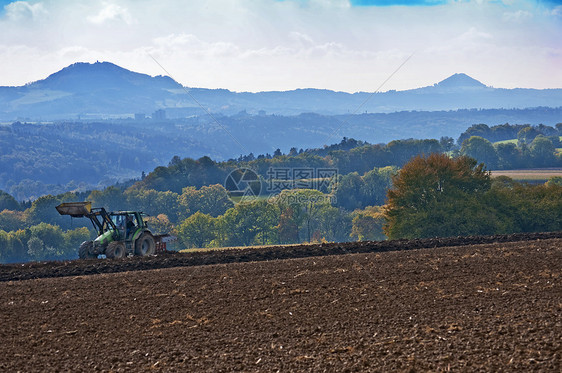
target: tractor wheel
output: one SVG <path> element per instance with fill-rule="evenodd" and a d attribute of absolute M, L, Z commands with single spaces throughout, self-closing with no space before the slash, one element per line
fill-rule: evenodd
<path fill-rule="evenodd" d="M 143 233 L 136 241 L 135 246 L 135 254 L 141 256 L 153 255 L 155 252 L 155 242 L 154 238 L 151 234 L 147 233 Z"/>
<path fill-rule="evenodd" d="M 126 252 L 126 248 L 124 242 L 120 241 L 115 241 L 110 243 L 109 243 L 107 248 L 105 252 L 106 257 L 111 259 L 116 258 L 122 258 L 125 256 Z"/>
<path fill-rule="evenodd" d="M 93 241 L 85 241 L 80 245 L 79 250 L 79 258 L 82 259 L 92 259 L 98 257 L 95 255 L 90 253 L 90 250 L 93 246 Z"/>

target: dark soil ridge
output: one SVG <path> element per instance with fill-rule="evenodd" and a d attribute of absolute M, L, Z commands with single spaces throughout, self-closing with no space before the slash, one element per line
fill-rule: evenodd
<path fill-rule="evenodd" d="M 484 236 L 449 237 L 445 238 L 408 239 L 381 241 L 368 241 L 337 243 L 307 244 L 284 246 L 284 245 L 258 248 L 218 250 L 188 253 L 168 252 L 149 257 L 131 257 L 122 259 L 106 260 L 80 260 L 24 263 L 0 265 L 0 282 L 25 280 L 43 278 L 77 276 L 179 267 L 234 263 L 241 262 L 263 261 L 358 253 L 370 253 L 444 247 L 467 246 L 481 244 L 527 241 L 562 238 L 562 232 L 545 232 L 543 233 L 524 233 Z"/>

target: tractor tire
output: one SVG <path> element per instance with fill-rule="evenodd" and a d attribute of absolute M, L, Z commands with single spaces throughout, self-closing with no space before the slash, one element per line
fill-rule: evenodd
<path fill-rule="evenodd" d="M 85 241 L 80 245 L 79 250 L 79 258 L 82 259 L 92 259 L 97 258 L 97 255 L 92 254 L 91 255 L 90 250 L 93 246 L 93 241 Z"/>
<path fill-rule="evenodd" d="M 149 233 L 144 232 L 136 241 L 135 246 L 135 254 L 139 256 L 143 256 L 154 255 L 155 251 L 155 241 L 153 236 Z"/>
<path fill-rule="evenodd" d="M 117 258 L 121 258 L 125 257 L 126 253 L 126 247 L 123 241 L 115 241 L 110 243 L 109 243 L 106 249 L 105 254 L 107 258 L 112 259 Z"/>

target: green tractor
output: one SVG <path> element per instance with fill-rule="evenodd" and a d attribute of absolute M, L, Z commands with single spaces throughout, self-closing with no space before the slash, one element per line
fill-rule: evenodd
<path fill-rule="evenodd" d="M 98 236 L 95 240 L 83 242 L 79 249 L 79 259 L 89 259 L 96 258 L 100 255 L 104 255 L 108 258 L 120 258 L 130 255 L 146 256 L 155 254 L 157 245 L 165 235 L 155 236 L 149 230 L 147 224 L 142 217 L 147 216 L 141 212 L 129 211 L 108 212 L 103 208 L 91 208 L 91 202 L 71 202 L 55 206 L 60 215 L 69 215 L 73 217 L 86 217 L 90 219 L 97 232 Z"/>

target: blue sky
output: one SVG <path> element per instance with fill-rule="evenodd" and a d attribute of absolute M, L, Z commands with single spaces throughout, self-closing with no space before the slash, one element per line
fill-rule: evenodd
<path fill-rule="evenodd" d="M 407 89 L 430 85 L 455 73 L 463 72 L 489 85 L 499 87 L 562 88 L 562 0 L 312 0 L 209 0 L 203 1 L 159 0 L 34 0 L 13 2 L 0 0 L 0 85 L 20 85 L 42 78 L 74 62 L 110 61 L 129 69 L 154 75 L 163 74 L 162 69 L 152 60 L 151 55 L 182 84 L 194 87 L 223 88 L 240 91 L 281 90 L 312 87 L 346 91 L 373 91 L 410 56 L 408 61 L 382 89 Z"/>
<path fill-rule="evenodd" d="M 445 0 L 353 0 L 350 1 L 351 5 L 358 6 L 390 6 L 394 5 L 409 6 L 430 6 L 444 4 L 448 2 Z"/>

